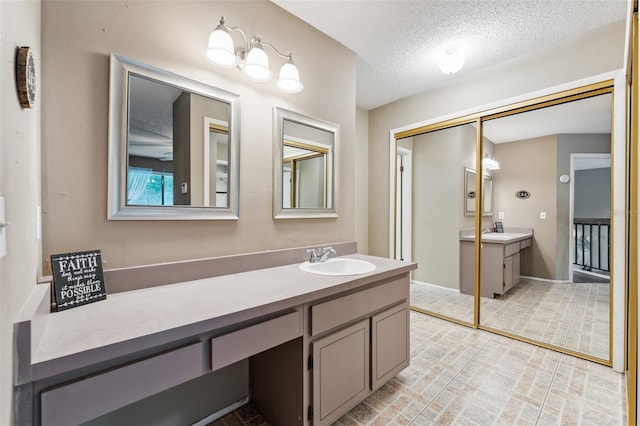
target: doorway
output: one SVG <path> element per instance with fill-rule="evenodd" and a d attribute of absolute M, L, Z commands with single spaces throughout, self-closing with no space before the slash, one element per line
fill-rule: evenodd
<path fill-rule="evenodd" d="M 412 257 L 411 253 L 412 241 L 412 216 L 411 212 L 412 208 L 412 151 L 408 148 L 398 147 L 397 151 L 396 166 L 396 190 L 397 194 L 396 201 L 396 230 L 395 259 L 411 261 Z"/>
<path fill-rule="evenodd" d="M 610 230 L 611 194 L 611 155 L 603 153 L 573 153 L 571 157 L 571 174 L 569 178 L 570 190 L 570 208 L 571 228 L 569 246 L 570 261 L 568 266 L 569 272 L 569 281 L 576 283 L 610 283 L 610 258 L 611 234 Z"/>

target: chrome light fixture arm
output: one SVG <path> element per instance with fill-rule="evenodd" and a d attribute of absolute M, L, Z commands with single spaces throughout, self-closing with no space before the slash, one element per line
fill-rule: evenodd
<path fill-rule="evenodd" d="M 272 49 L 276 54 L 282 58 L 287 60 L 292 61 L 292 54 L 293 53 L 289 52 L 286 54 L 281 53 L 277 48 L 270 43 L 262 41 L 260 36 L 258 36 L 252 38 L 252 43 L 254 39 L 255 39 L 257 43 L 263 46 L 266 46 Z"/>
<path fill-rule="evenodd" d="M 263 41 L 260 36 L 253 36 L 249 39 L 244 31 L 239 27 L 231 27 L 227 25 L 224 16 L 222 16 L 217 27 L 210 35 L 208 48 L 203 51 L 205 59 L 215 65 L 225 68 L 236 67 L 253 80 L 265 82 L 271 79 L 272 74 L 269 68 L 269 61 L 263 47 L 267 46 L 277 55 L 287 61 L 280 70 L 278 84 L 279 89 L 286 93 L 292 94 L 299 93 L 303 87 L 299 77 L 299 71 L 293 63 L 291 52 L 284 54 L 271 44 Z M 236 30 L 242 35 L 243 41 L 242 46 L 236 47 L 229 33 Z"/>

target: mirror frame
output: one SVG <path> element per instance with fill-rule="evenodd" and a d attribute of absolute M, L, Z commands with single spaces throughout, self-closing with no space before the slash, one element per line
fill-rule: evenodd
<path fill-rule="evenodd" d="M 464 200 L 463 204 L 464 212 L 464 216 L 475 216 L 475 197 L 474 200 L 474 207 L 472 211 L 468 209 L 467 199 L 469 191 L 469 189 L 467 186 L 468 180 L 467 178 L 469 174 L 473 173 L 474 177 L 473 179 L 474 185 L 472 189 L 475 193 L 475 185 L 476 177 L 475 179 L 476 170 L 472 168 L 468 167 L 464 167 L 464 192 L 463 196 Z M 490 193 L 491 197 L 490 202 L 491 207 L 488 211 L 484 209 L 486 202 L 485 194 L 483 193 L 482 201 L 483 207 L 482 216 L 493 216 L 493 200 L 492 187 Z M 485 186 L 487 181 L 491 182 L 491 186 L 493 187 L 493 177 L 488 175 L 483 175 L 483 184 L 482 188 L 484 192 Z"/>
<path fill-rule="evenodd" d="M 108 193 L 107 216 L 108 220 L 237 220 L 239 215 L 240 115 L 240 106 L 239 95 L 113 53 L 110 57 L 109 119 L 108 180 Z M 128 114 L 129 78 L 131 74 L 149 78 L 199 95 L 217 100 L 228 104 L 230 112 L 229 123 L 229 206 L 224 208 L 201 206 L 134 206 L 126 204 L 126 191 L 128 156 Z"/>
<path fill-rule="evenodd" d="M 278 219 L 336 218 L 338 217 L 337 201 L 339 197 L 339 168 L 338 151 L 340 135 L 340 126 L 329 122 L 313 118 L 275 106 L 274 110 L 273 143 L 274 147 L 273 168 L 273 218 Z M 331 200 L 331 208 L 283 208 L 283 193 L 282 189 L 283 181 L 282 172 L 283 166 L 284 124 L 285 120 L 333 133 L 333 143 L 331 159 L 331 176 L 327 176 L 327 182 L 331 183 L 332 193 L 328 195 L 326 199 Z"/>

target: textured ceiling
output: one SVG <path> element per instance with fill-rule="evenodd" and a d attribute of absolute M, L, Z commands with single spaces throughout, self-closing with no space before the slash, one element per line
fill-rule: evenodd
<path fill-rule="evenodd" d="M 450 82 L 457 77 L 572 39 L 616 21 L 625 20 L 627 0 L 425 0 L 421 1 L 399 0 L 394 1 L 320 0 L 271 0 L 277 4 L 357 53 L 357 105 L 366 109 L 371 109 L 416 93 L 427 91 Z M 463 50 L 466 57 L 463 69 L 453 76 L 445 76 L 438 70 L 437 59 L 441 51 L 452 48 Z"/>

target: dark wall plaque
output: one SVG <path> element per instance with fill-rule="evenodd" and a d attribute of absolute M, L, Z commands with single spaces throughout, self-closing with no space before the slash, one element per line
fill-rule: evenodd
<path fill-rule="evenodd" d="M 528 191 L 524 190 L 520 190 L 515 193 L 515 197 L 519 199 L 526 199 L 530 197 L 530 193 Z"/>
<path fill-rule="evenodd" d="M 54 295 L 57 312 L 86 304 L 106 299 L 106 291 L 104 283 L 102 263 L 100 249 L 91 251 L 51 255 L 51 260 L 54 284 Z"/>

